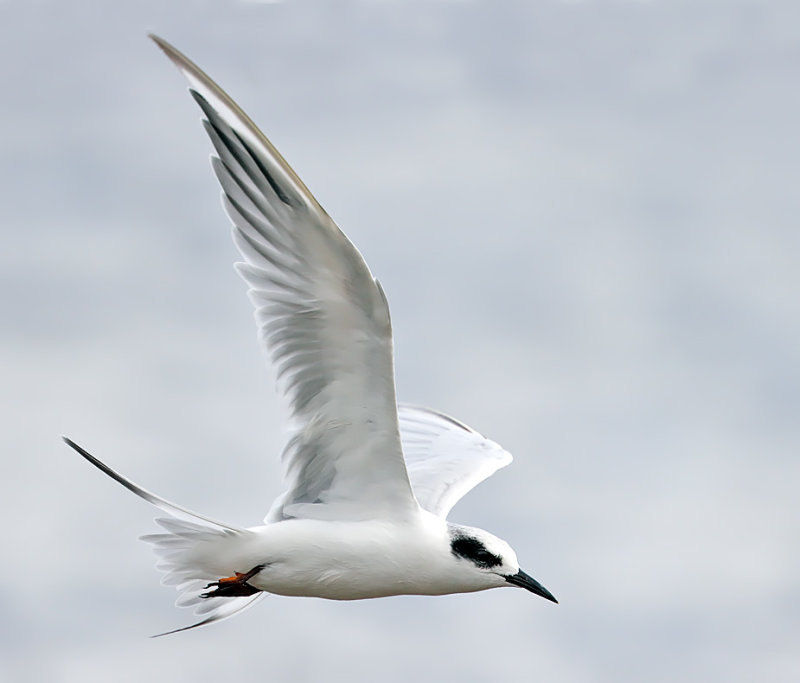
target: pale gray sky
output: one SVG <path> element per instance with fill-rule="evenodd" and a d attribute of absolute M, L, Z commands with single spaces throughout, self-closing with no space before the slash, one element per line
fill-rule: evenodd
<path fill-rule="evenodd" d="M 798 681 L 800 617 L 800 315 L 799 146 L 800 7 L 794 2 L 309 2 L 7 2 L 0 3 L 0 287 L 2 382 L 0 509 L 5 519 L 0 679 L 19 681 L 274 681 L 541 680 L 567 682 Z M 350 604 L 271 597 L 250 612 L 215 627 L 152 641 L 145 636 L 189 623 L 191 614 L 173 607 L 174 591 L 159 586 L 150 550 L 135 537 L 153 530 L 152 510 L 81 461 L 58 440 L 66 433 L 136 481 L 181 504 L 235 524 L 257 524 L 279 488 L 282 411 L 258 348 L 249 303 L 231 265 L 235 258 L 197 111 L 178 73 L 144 36 L 155 30 L 194 59 L 227 89 L 266 132 L 365 256 L 387 291 L 394 318 L 399 396 L 454 414 L 506 446 L 517 459 L 454 508 L 452 519 L 487 528 L 513 544 L 524 567 L 560 598 L 558 607 L 514 589 L 440 598 L 406 597 Z"/>

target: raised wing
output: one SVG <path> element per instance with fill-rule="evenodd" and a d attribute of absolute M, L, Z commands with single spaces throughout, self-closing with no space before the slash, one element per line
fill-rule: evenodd
<path fill-rule="evenodd" d="M 295 432 L 283 455 L 284 476 L 288 489 L 272 506 L 266 522 L 295 517 L 350 519 L 405 516 L 417 509 L 402 456 L 398 430 L 390 317 L 386 298 L 358 251 L 330 218 L 276 149 L 232 100 L 211 79 L 181 53 L 160 38 L 150 36 L 190 81 L 190 91 L 205 115 L 204 125 L 217 153 L 211 162 L 223 190 L 223 204 L 234 225 L 234 240 L 245 261 L 236 267 L 250 288 L 260 338 L 277 368 L 280 385 L 290 404 Z"/>
<path fill-rule="evenodd" d="M 399 411 L 402 446 L 413 491 L 421 507 L 445 519 L 450 510 L 465 494 L 500 468 L 507 466 L 512 460 L 512 456 L 496 443 L 486 438 L 461 422 L 443 414 L 423 408 L 401 405 Z"/>

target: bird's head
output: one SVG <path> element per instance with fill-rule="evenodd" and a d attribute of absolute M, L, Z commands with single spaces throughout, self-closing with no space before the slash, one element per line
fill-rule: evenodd
<path fill-rule="evenodd" d="M 519 586 L 557 604 L 556 599 L 544 586 L 520 569 L 515 552 L 506 542 L 483 530 L 471 527 L 449 524 L 448 528 L 451 554 L 459 564 L 460 571 L 469 571 L 477 581 L 485 581 L 487 588 L 509 585 Z"/>

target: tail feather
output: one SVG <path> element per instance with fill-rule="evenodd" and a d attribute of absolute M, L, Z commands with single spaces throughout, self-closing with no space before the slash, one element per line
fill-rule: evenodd
<path fill-rule="evenodd" d="M 166 500 L 139 486 L 118 473 L 67 437 L 62 437 L 65 443 L 76 451 L 89 462 L 110 477 L 135 494 L 173 517 L 189 522 L 201 522 L 216 528 L 227 529 L 233 531 L 240 531 L 240 529 L 215 521 Z"/>
<path fill-rule="evenodd" d="M 225 602 L 215 607 L 214 613 L 207 617 L 191 625 L 172 630 L 154 635 L 153 638 L 164 636 L 193 629 L 199 627 L 215 622 L 223 620 L 235 615 L 250 607 L 267 595 L 266 593 L 258 593 L 249 597 L 245 597 L 225 598 Z M 208 600 L 223 600 L 212 598 Z"/>
<path fill-rule="evenodd" d="M 262 593 L 247 596 L 221 597 L 203 597 L 209 585 L 244 568 L 236 562 L 248 562 L 243 551 L 252 532 L 217 522 L 168 501 L 140 487 L 110 468 L 71 440 L 64 438 L 65 442 L 96 467 L 135 494 L 171 516 L 155 519 L 165 532 L 143 535 L 140 540 L 150 543 L 159 559 L 155 568 L 164 573 L 161 584 L 174 586 L 179 593 L 175 604 L 179 607 L 193 608 L 195 614 L 204 618 L 195 624 L 159 634 L 155 637 L 191 629 L 225 619 L 252 605 L 266 594 Z"/>

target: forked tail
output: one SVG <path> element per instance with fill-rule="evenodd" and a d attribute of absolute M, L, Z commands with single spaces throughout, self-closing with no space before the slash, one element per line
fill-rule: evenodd
<path fill-rule="evenodd" d="M 161 584 L 175 586 L 180 594 L 175 604 L 180 607 L 194 607 L 194 613 L 203 617 L 200 621 L 189 626 L 158 634 L 160 636 L 187 630 L 227 618 L 252 605 L 266 594 L 248 585 L 247 580 L 260 570 L 262 566 L 248 567 L 253 573 L 241 574 L 236 571 L 240 568 L 231 566 L 231 558 L 241 556 L 241 550 L 251 532 L 212 520 L 168 501 L 142 488 L 113 470 L 68 438 L 63 437 L 65 442 L 93 465 L 135 494 L 168 514 L 170 518 L 157 518 L 156 522 L 164 529 L 164 533 L 144 535 L 140 539 L 152 544 L 158 557 L 157 569 L 165 573 Z"/>

